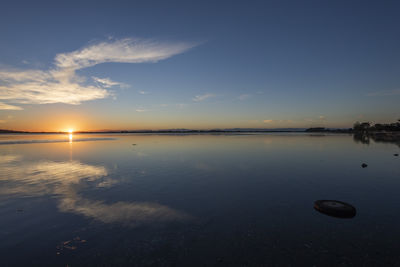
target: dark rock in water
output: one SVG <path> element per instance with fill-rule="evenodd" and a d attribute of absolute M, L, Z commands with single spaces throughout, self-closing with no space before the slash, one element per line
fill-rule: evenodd
<path fill-rule="evenodd" d="M 394 153 L 394 156 L 398 156 L 400 155 L 396 153 L 395 155 Z"/>
<path fill-rule="evenodd" d="M 138 144 L 133 144 L 131 145 L 136 146 Z"/>
<path fill-rule="evenodd" d="M 364 163 L 360 166 L 363 168 L 366 168 L 368 165 Z"/>
<path fill-rule="evenodd" d="M 356 213 L 356 208 L 351 205 L 347 203 L 335 200 L 316 200 L 314 204 L 314 209 L 320 212 L 329 216 L 340 218 L 351 218 L 355 217 Z"/>

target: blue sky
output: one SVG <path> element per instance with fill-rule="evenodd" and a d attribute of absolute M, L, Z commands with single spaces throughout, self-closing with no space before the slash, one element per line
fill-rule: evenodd
<path fill-rule="evenodd" d="M 400 38 L 400 3 L 396 1 L 157 1 L 13 1 L 3 1 L 0 13 L 0 128 L 62 130 L 67 127 L 85 130 L 106 129 L 212 128 L 245 127 L 263 128 L 324 126 L 329 127 L 350 127 L 354 121 L 390 122 L 400 118 L 399 102 L 400 98 L 399 52 Z"/>

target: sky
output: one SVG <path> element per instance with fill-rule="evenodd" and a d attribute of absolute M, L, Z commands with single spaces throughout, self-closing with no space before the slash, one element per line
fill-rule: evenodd
<path fill-rule="evenodd" d="M 39 131 L 90 130 L 114 130 L 165 129 L 264 128 L 351 127 L 355 121 L 392 122 L 400 118 L 400 1 L 284 1 L 53 1 L 34 1 L 2 0 L 0 13 L 0 129 Z"/>

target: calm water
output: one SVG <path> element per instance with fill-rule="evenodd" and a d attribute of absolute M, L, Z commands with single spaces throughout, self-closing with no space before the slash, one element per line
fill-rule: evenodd
<path fill-rule="evenodd" d="M 372 142 L 368 145 L 355 142 L 350 135 L 315 136 L 303 134 L 264 134 L 260 135 L 73 135 L 70 141 L 67 135 L 0 135 L 0 266 L 77 266 L 81 265 L 104 266 L 112 265 L 161 266 L 276 266 L 383 265 L 400 265 L 400 157 L 394 156 L 400 149 L 398 145 Z M 352 219 L 339 219 L 319 213 L 313 209 L 314 200 L 335 199 L 350 203 L 357 208 L 357 215 Z M 365 161 L 367 168 L 360 168 Z"/>

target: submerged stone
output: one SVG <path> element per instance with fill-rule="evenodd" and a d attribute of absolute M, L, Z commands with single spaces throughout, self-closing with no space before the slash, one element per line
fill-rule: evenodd
<path fill-rule="evenodd" d="M 333 200 L 316 200 L 314 204 L 314 209 L 315 209 L 320 212 L 329 216 L 340 218 L 351 218 L 355 217 L 356 213 L 356 208 L 351 205 L 347 203 L 341 201 Z"/>
<path fill-rule="evenodd" d="M 365 163 L 364 162 L 361 166 L 362 168 L 366 168 L 368 165 Z"/>

